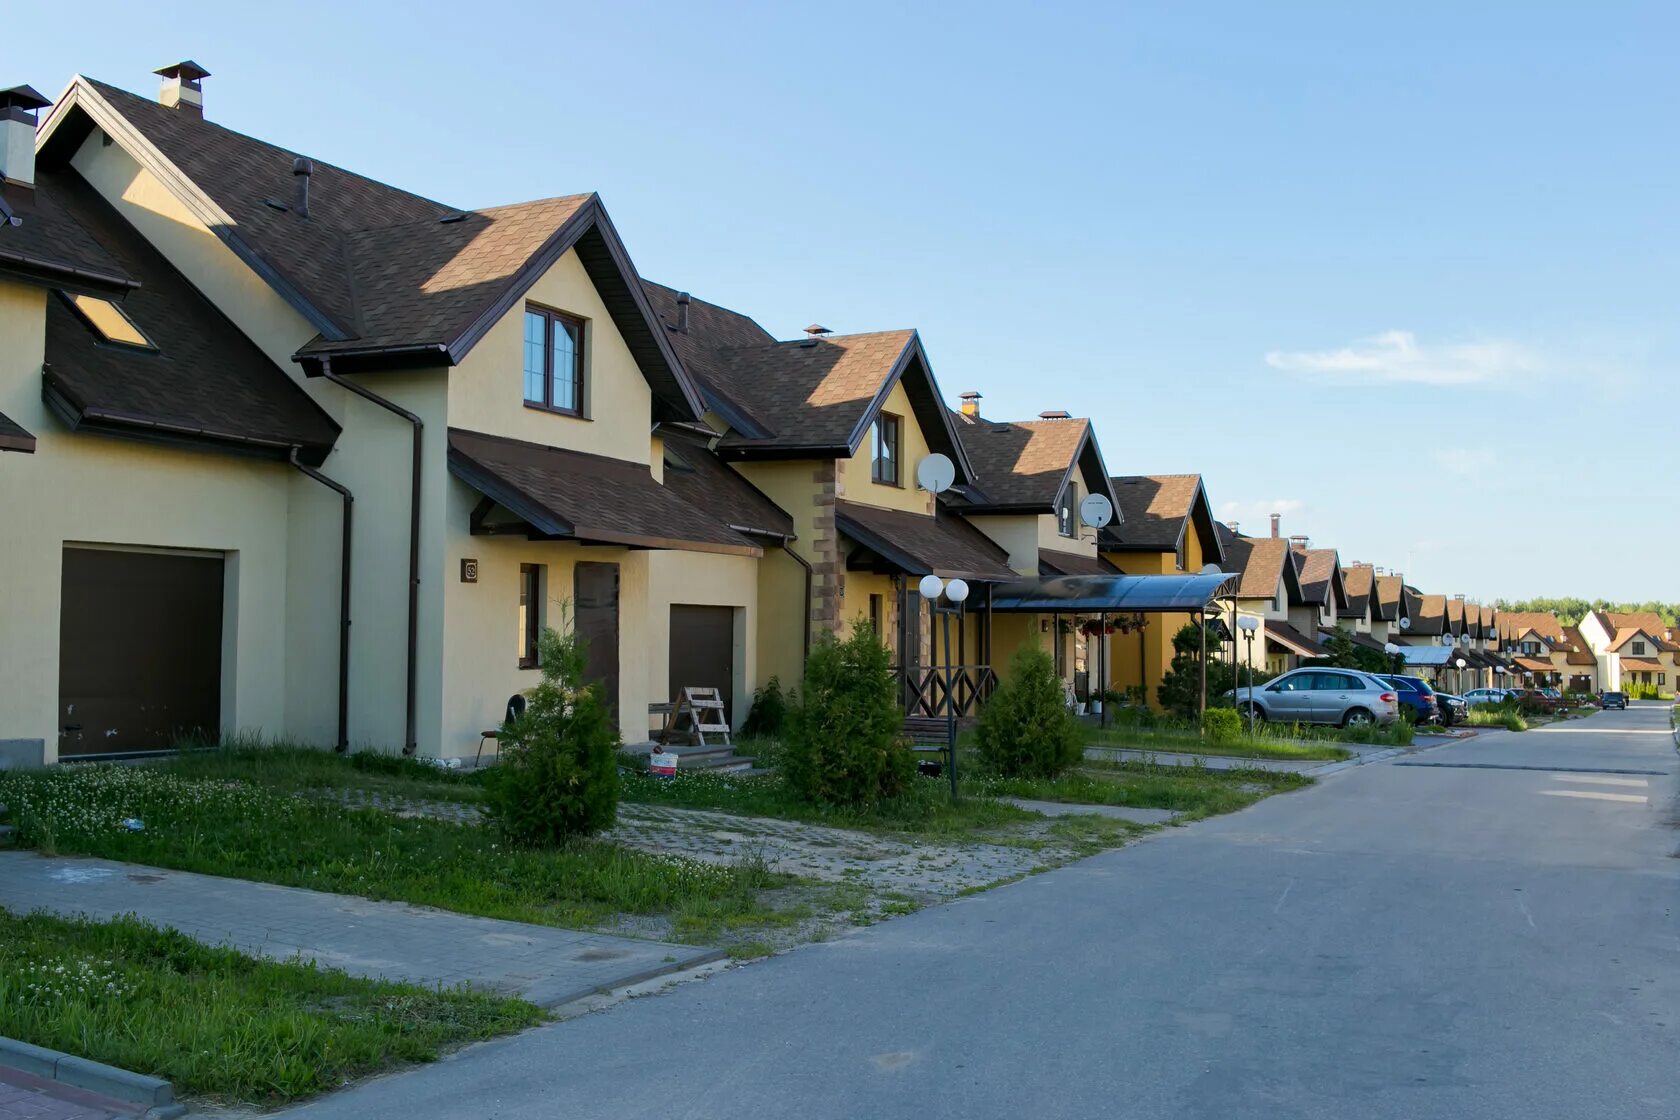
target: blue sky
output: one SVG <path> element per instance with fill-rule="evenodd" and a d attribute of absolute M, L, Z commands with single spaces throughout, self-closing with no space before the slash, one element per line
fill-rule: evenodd
<path fill-rule="evenodd" d="M 452 203 L 471 207 L 596 189 L 645 275 L 749 313 L 784 338 L 813 320 L 840 331 L 919 327 L 946 394 L 978 388 L 988 415 L 1016 419 L 1057 407 L 1092 416 L 1115 474 L 1202 471 L 1218 513 L 1257 533 L 1277 509 L 1288 531 L 1405 573 L 1426 590 L 1483 597 L 1541 594 L 1680 599 L 1676 379 L 1680 363 L 1680 147 L 1673 142 L 1680 10 L 1662 4 L 940 4 L 342 3 L 200 4 L 13 6 L 5 17 L 2 78 L 55 94 L 76 71 L 150 94 L 153 67 L 190 56 L 214 72 L 204 89 L 211 119 Z"/>

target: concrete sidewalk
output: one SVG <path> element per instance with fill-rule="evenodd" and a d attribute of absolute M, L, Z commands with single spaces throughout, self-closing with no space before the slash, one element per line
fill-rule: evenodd
<path fill-rule="evenodd" d="M 275 959 L 305 958 L 361 976 L 448 986 L 467 984 L 492 989 L 549 1007 L 723 957 L 722 951 L 469 916 L 431 908 L 94 859 L 49 858 L 29 852 L 0 852 L 0 906 L 21 914 L 36 910 L 106 919 L 131 913 L 153 924 L 175 928 L 196 939 Z"/>

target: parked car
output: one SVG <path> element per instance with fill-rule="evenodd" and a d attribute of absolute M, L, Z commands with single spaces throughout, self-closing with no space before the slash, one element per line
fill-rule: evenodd
<path fill-rule="evenodd" d="M 1562 698 L 1561 694 L 1554 697 L 1539 689 L 1511 690 L 1511 695 L 1521 709 L 1526 712 L 1553 713 L 1567 709 L 1568 703 Z"/>
<path fill-rule="evenodd" d="M 1393 685 L 1374 675 L 1351 669 L 1308 668 L 1293 670 L 1261 686 L 1238 689 L 1224 693 L 1246 717 L 1251 711 L 1255 719 L 1292 723 L 1309 723 L 1348 726 L 1371 724 L 1387 725 L 1398 719 L 1399 699 Z"/>
<path fill-rule="evenodd" d="M 1619 691 L 1607 691 L 1600 694 L 1599 701 L 1601 709 L 1606 710 L 1614 708 L 1620 710 L 1626 710 L 1628 703 L 1626 694 Z"/>
<path fill-rule="evenodd" d="M 1441 725 L 1446 728 L 1465 722 L 1468 716 L 1468 705 L 1464 697 L 1437 691 L 1436 696 Z"/>
<path fill-rule="evenodd" d="M 1437 695 L 1431 685 L 1421 677 L 1402 675 L 1379 674 L 1379 679 L 1386 682 L 1395 688 L 1399 702 L 1403 708 L 1410 711 L 1412 722 L 1420 725 L 1436 722 L 1440 717 Z"/>
<path fill-rule="evenodd" d="M 1558 689 L 1554 687 L 1548 687 L 1537 690 L 1547 696 L 1554 699 L 1561 700 L 1565 699 L 1563 693 Z"/>
<path fill-rule="evenodd" d="M 1463 698 L 1468 706 L 1476 706 L 1502 703 L 1511 698 L 1517 690 L 1501 688 L 1479 688 L 1470 690 L 1463 694 Z"/>

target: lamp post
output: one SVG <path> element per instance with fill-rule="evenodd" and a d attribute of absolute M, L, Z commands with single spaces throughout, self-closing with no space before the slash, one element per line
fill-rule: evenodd
<path fill-rule="evenodd" d="M 1467 666 L 1467 661 L 1462 657 L 1458 657 L 1454 663 L 1458 672 L 1458 683 L 1461 695 L 1463 693 L 1464 671 Z"/>
<path fill-rule="evenodd" d="M 1384 652 L 1389 656 L 1392 671 L 1398 674 L 1403 664 L 1399 659 L 1402 647 L 1395 643 L 1390 641 L 1384 644 Z"/>
<path fill-rule="evenodd" d="M 1248 678 L 1248 725 L 1250 737 L 1254 732 L 1254 704 L 1252 695 L 1253 683 L 1253 642 L 1260 624 L 1258 619 L 1249 615 L 1244 615 L 1236 619 L 1236 626 L 1242 632 L 1247 648 Z M 1235 646 L 1235 639 L 1233 635 L 1233 646 Z"/>
<path fill-rule="evenodd" d="M 953 800 L 958 798 L 958 788 L 956 754 L 956 720 L 954 690 L 954 669 L 950 646 L 951 618 L 961 613 L 962 605 L 970 592 L 966 582 L 960 579 L 952 579 L 947 583 L 934 574 L 928 574 L 921 579 L 918 586 L 919 593 L 928 603 L 931 612 L 943 619 L 942 625 L 947 743 L 947 760 L 951 793 Z M 949 605 L 938 605 L 942 595 Z"/>

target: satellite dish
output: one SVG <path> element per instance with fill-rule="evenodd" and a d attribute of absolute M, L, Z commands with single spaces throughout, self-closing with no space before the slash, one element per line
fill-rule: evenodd
<path fill-rule="evenodd" d="M 916 469 L 916 479 L 921 488 L 935 494 L 945 492 L 955 481 L 955 469 L 951 459 L 941 453 L 932 453 L 921 460 Z"/>
<path fill-rule="evenodd" d="M 1207 563 L 1201 568 L 1199 574 L 1206 576 L 1224 574 L 1222 569 L 1216 563 Z"/>
<path fill-rule="evenodd" d="M 1450 646 L 1454 645 L 1454 637 L 1450 634 L 1443 634 L 1441 638 L 1441 644 L 1444 646 Z"/>
<path fill-rule="evenodd" d="M 1409 630 L 1411 627 L 1411 621 L 1409 617 L 1404 617 L 1399 620 L 1399 627 L 1403 630 Z"/>
<path fill-rule="evenodd" d="M 1079 509 L 1082 524 L 1099 530 L 1109 524 L 1113 517 L 1113 505 L 1106 496 L 1092 493 L 1081 501 Z"/>

